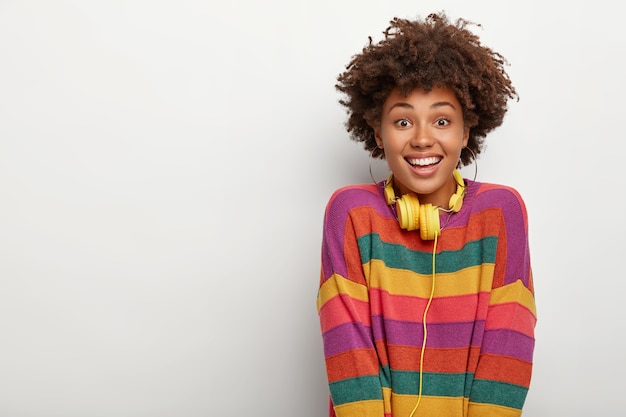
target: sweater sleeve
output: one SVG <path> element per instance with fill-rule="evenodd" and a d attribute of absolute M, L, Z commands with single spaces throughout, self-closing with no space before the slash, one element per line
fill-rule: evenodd
<path fill-rule="evenodd" d="M 468 417 L 520 417 L 530 383 L 534 345 L 534 330 L 536 322 L 536 314 L 528 240 L 527 213 L 521 197 L 512 189 L 498 190 L 498 198 L 502 211 L 501 224 L 491 295 L 489 301 L 481 351 L 469 394 Z"/>
<path fill-rule="evenodd" d="M 354 201 L 349 192 L 336 192 L 327 205 L 324 221 L 322 247 L 322 265 L 317 304 L 321 327 L 326 368 L 332 405 L 330 415 L 335 413 L 337 417 L 380 417 L 384 415 L 383 399 L 378 360 L 372 334 L 368 290 L 363 271 L 356 234 L 350 214 L 350 206 Z"/>

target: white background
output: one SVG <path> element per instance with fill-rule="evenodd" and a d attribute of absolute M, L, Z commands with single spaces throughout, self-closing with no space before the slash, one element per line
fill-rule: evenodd
<path fill-rule="evenodd" d="M 488 138 L 486 151 L 478 161 L 478 180 L 508 184 L 519 189 L 527 202 L 539 319 L 533 379 L 524 416 L 623 416 L 624 335 L 624 222 L 621 165 L 623 159 L 626 29 L 616 3 L 605 1 L 347 1 L 309 0 L 241 1 L 1 0 L 0 5 L 0 417 L 326 416 L 327 392 L 315 304 L 323 210 L 330 193 L 341 184 L 370 181 L 367 152 L 347 138 L 334 82 L 353 54 L 361 50 L 370 35 L 377 39 L 393 16 L 411 18 L 439 10 L 483 24 L 477 31 L 483 42 L 505 56 L 521 101 L 511 103 L 504 125 Z M 384 166 L 374 163 L 375 176 L 384 177 Z"/>

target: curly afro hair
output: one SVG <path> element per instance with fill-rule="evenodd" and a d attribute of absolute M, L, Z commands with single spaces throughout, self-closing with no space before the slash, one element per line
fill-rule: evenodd
<path fill-rule="evenodd" d="M 408 94 L 412 89 L 419 88 L 429 91 L 434 87 L 451 88 L 462 106 L 465 126 L 470 128 L 468 146 L 473 153 L 464 148 L 458 166 L 468 165 L 482 151 L 484 139 L 488 133 L 502 124 L 507 108 L 508 99 L 519 97 L 503 67 L 508 64 L 503 56 L 482 45 L 477 36 L 467 29 L 473 23 L 461 18 L 452 23 L 443 12 L 428 15 L 426 19 L 413 21 L 397 18 L 390 21 L 390 26 L 383 32 L 384 38 L 375 45 L 369 36 L 369 43 L 360 54 L 353 56 L 345 71 L 337 77 L 336 89 L 345 96 L 338 102 L 346 108 L 348 115 L 346 126 L 352 140 L 363 143 L 364 148 L 370 152 L 372 157 L 384 159 L 384 151 L 378 148 L 372 127 L 379 123 L 384 102 L 393 89 L 397 88 Z"/>

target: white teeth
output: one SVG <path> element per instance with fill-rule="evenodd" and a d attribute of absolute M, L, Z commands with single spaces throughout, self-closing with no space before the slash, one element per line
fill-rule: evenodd
<path fill-rule="evenodd" d="M 432 165 L 438 163 L 440 160 L 440 158 L 434 157 L 428 157 L 430 158 L 416 159 L 409 159 L 408 161 L 411 165 L 418 166 L 423 166 Z"/>

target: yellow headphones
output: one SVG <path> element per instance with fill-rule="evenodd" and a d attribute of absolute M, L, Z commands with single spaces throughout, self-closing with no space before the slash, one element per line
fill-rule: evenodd
<path fill-rule="evenodd" d="M 384 192 L 387 204 L 396 206 L 396 212 L 400 227 L 409 231 L 420 229 L 420 235 L 423 240 L 431 240 L 440 235 L 440 231 L 439 212 L 440 208 L 429 203 L 420 205 L 418 198 L 415 194 L 404 194 L 401 198 L 396 198 L 395 192 L 393 186 L 393 174 L 390 174 L 385 184 Z M 451 197 L 449 201 L 449 210 L 452 212 L 457 212 L 461 209 L 465 192 L 465 187 L 463 179 L 460 173 L 454 169 L 453 175 L 457 184 L 456 192 Z"/>

